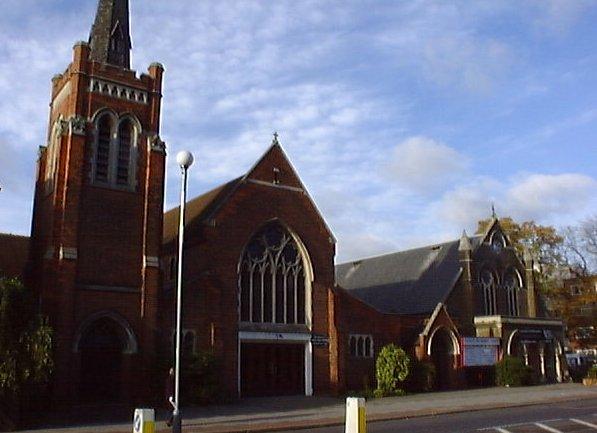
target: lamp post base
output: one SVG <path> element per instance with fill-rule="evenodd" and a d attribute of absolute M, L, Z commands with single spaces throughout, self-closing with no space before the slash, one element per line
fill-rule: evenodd
<path fill-rule="evenodd" d="M 182 431 L 182 416 L 180 412 L 177 414 L 173 415 L 172 424 L 172 433 L 181 433 Z"/>

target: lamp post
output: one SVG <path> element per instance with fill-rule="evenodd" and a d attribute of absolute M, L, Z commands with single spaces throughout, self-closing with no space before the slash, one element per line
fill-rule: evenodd
<path fill-rule="evenodd" d="M 182 298 L 183 260 L 184 228 L 185 222 L 185 210 L 187 187 L 188 169 L 193 163 L 194 159 L 192 154 L 187 151 L 182 151 L 177 154 L 176 161 L 181 170 L 182 177 L 181 182 L 179 225 L 178 260 L 177 279 L 177 301 L 176 330 L 175 375 L 174 398 L 171 402 L 173 406 L 173 420 L 172 429 L 173 433 L 181 433 L 182 417 L 180 411 L 180 380 L 181 342 Z"/>

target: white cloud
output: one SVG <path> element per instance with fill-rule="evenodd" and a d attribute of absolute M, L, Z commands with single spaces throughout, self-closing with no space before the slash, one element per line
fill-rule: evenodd
<path fill-rule="evenodd" d="M 572 173 L 555 175 L 535 174 L 514 176 L 504 181 L 488 178 L 478 178 L 469 183 L 459 186 L 448 192 L 437 202 L 430 206 L 432 213 L 455 231 L 464 228 L 471 230 L 475 229 L 477 221 L 490 215 L 491 204 L 495 204 L 499 216 L 510 216 L 519 221 L 534 220 L 544 224 L 564 225 L 579 219 L 597 206 L 597 180 L 585 175 Z"/>
<path fill-rule="evenodd" d="M 421 136 L 407 138 L 393 149 L 392 161 L 388 164 L 388 169 L 392 178 L 397 181 L 400 186 L 425 194 L 431 193 L 443 188 L 448 188 L 450 183 L 462 177 L 466 172 L 470 162 L 468 157 L 460 153 L 455 149 L 433 139 Z"/>

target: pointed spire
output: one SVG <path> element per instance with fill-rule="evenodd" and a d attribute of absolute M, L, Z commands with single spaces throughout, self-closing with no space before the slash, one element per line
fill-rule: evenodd
<path fill-rule="evenodd" d="M 90 59 L 95 61 L 106 63 L 128 69 L 130 69 L 130 57 L 131 43 L 129 23 L 129 4 L 128 0 L 99 0 L 95 21 L 91 30 L 89 41 L 91 49 Z"/>
<path fill-rule="evenodd" d="M 471 251 L 472 249 L 471 243 L 469 238 L 466 232 L 466 230 L 464 230 L 460 239 L 458 251 Z"/>

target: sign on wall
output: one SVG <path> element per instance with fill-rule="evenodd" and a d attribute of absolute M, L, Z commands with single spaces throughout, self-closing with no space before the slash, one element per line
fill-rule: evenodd
<path fill-rule="evenodd" d="M 463 366 L 467 367 L 484 366 L 490 366 L 495 364 L 498 360 L 500 341 L 498 338 L 482 337 L 466 337 L 461 339 L 462 353 L 462 358 Z"/>

